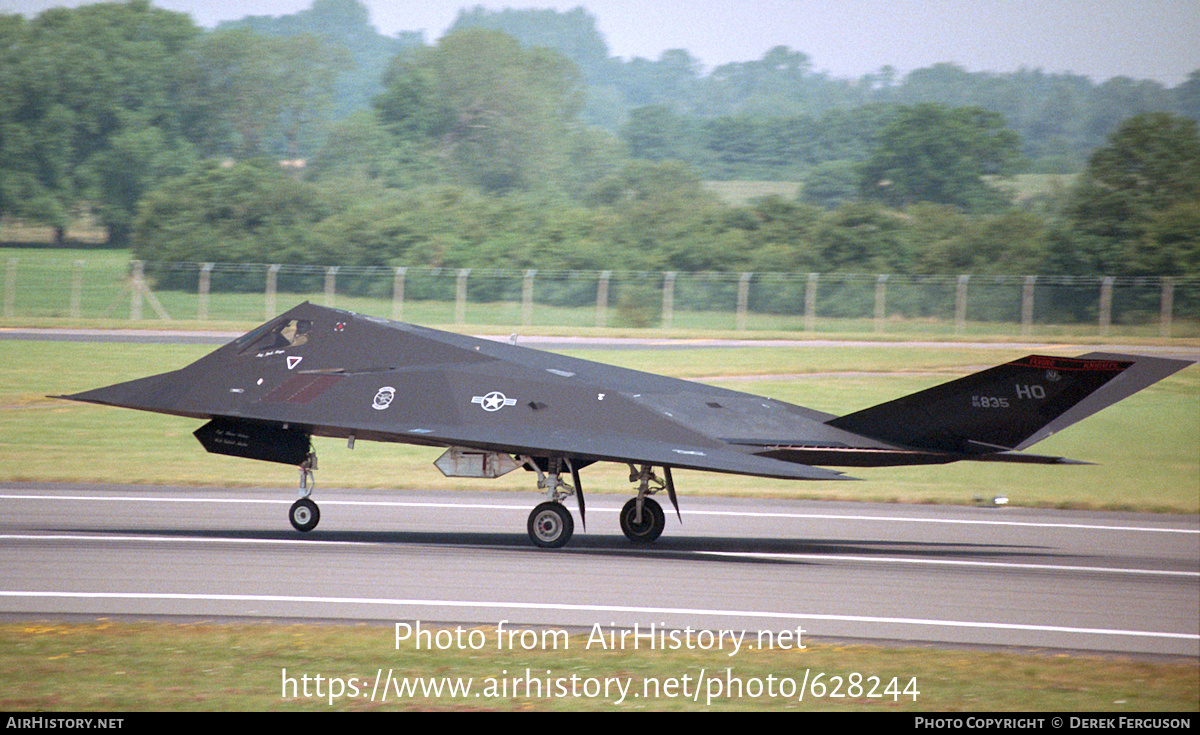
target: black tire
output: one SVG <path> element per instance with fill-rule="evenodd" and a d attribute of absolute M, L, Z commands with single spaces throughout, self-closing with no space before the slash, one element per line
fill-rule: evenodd
<path fill-rule="evenodd" d="M 621 530 L 630 541 L 636 543 L 651 543 L 658 539 L 665 527 L 665 515 L 660 505 L 650 497 L 643 499 L 642 523 L 635 524 L 637 498 L 630 499 L 623 507 L 619 517 Z"/>
<path fill-rule="evenodd" d="M 289 509 L 289 519 L 296 531 L 305 532 L 311 531 L 318 525 L 320 518 L 319 508 L 316 503 L 307 498 L 300 498 Z"/>
<path fill-rule="evenodd" d="M 574 523 L 572 515 L 561 503 L 550 501 L 539 504 L 531 511 L 527 524 L 527 529 L 529 536 L 535 545 L 544 548 L 560 548 L 568 542 L 573 534 Z"/>

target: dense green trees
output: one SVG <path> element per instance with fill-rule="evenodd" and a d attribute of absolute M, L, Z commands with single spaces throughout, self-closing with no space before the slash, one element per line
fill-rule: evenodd
<path fill-rule="evenodd" d="M 316 37 L 302 36 L 283 38 L 263 37 L 241 28 L 208 33 L 190 45 L 185 56 L 188 72 L 184 87 L 188 94 L 186 108 L 198 146 L 209 156 L 230 154 L 245 158 L 271 153 L 287 158 L 298 158 L 302 140 L 308 149 L 323 132 L 323 116 L 330 103 L 332 91 L 338 72 L 347 63 L 340 49 L 325 45 Z"/>
<path fill-rule="evenodd" d="M 163 262 L 268 262 L 312 263 L 339 259 L 342 255 L 316 232 L 316 226 L 330 215 L 331 200 L 314 186 L 289 177 L 273 160 L 262 159 L 227 165 L 210 161 L 198 170 L 167 182 L 147 197 L 136 224 L 133 253 L 140 259 Z"/>
<path fill-rule="evenodd" d="M 1095 151 L 1066 209 L 1072 230 L 1060 236 L 1112 272 L 1135 274 L 1190 275 L 1200 273 L 1200 140 L 1196 121 L 1157 112 L 1131 117 L 1110 138 L 1108 143 Z"/>
<path fill-rule="evenodd" d="M 526 49 L 506 34 L 480 29 L 468 29 L 447 35 L 434 47 L 398 56 L 385 77 L 386 91 L 375 100 L 381 123 L 403 142 L 417 145 L 432 157 L 451 163 L 451 171 L 458 180 L 491 192 L 534 189 L 544 182 L 561 179 L 568 162 L 568 150 L 575 120 L 583 103 L 581 79 L 577 68 L 562 55 L 545 48 Z"/>
<path fill-rule="evenodd" d="M 1014 174 L 1019 142 L 1016 135 L 1005 127 L 1002 118 L 996 113 L 973 107 L 952 109 L 923 103 L 917 106 L 900 108 L 897 118 L 882 131 L 877 147 L 863 169 L 862 190 L 864 197 L 881 201 L 892 206 L 904 206 L 920 202 L 950 204 L 969 210 L 997 209 L 1004 203 L 1004 195 L 989 185 L 987 176 L 1006 176 Z"/>
<path fill-rule="evenodd" d="M 1007 127 L 1020 136 L 1022 154 L 1035 172 L 1068 173 L 1077 170 L 1087 157 L 1125 118 L 1147 111 L 1162 111 L 1197 118 L 1200 114 L 1200 71 L 1174 90 L 1155 82 L 1118 77 L 1098 83 L 1076 74 L 1050 74 L 1034 68 L 1010 73 L 970 72 L 952 63 L 942 63 L 901 76 L 888 65 L 856 80 L 838 79 L 814 69 L 814 61 L 801 51 L 782 46 L 769 49 L 761 59 L 724 64 L 704 75 L 703 62 L 684 50 L 669 50 L 656 59 L 612 59 L 594 18 L 583 11 L 509 10 L 495 12 L 479 8 L 462 12 L 453 29 L 485 27 L 511 35 L 526 46 L 552 47 L 575 62 L 589 85 L 584 120 L 617 131 L 630 121 L 634 110 L 648 106 L 665 107 L 676 115 L 675 126 L 691 137 L 676 146 L 682 159 L 699 169 L 705 178 L 766 178 L 795 180 L 803 177 L 809 166 L 846 158 L 864 160 L 884 120 L 876 118 L 875 108 L 935 104 L 951 108 L 978 107 L 999 114 Z M 807 127 L 820 133 L 856 120 L 869 122 L 837 136 L 851 141 L 851 156 L 843 145 L 835 155 L 823 146 L 814 146 L 816 157 L 797 167 L 794 158 L 768 160 L 773 142 L 765 121 L 786 120 L 785 126 Z M 722 139 L 697 133 L 707 121 L 724 118 L 737 119 L 743 128 L 764 131 L 749 147 L 745 140 L 732 145 L 740 155 L 719 154 L 706 145 Z M 841 119 L 827 117 L 836 112 L 849 112 Z M 743 155 L 755 147 L 761 154 Z"/>
<path fill-rule="evenodd" d="M 1145 273 L 1197 276 L 1200 208 L 1194 199 L 1172 200 L 1145 215 L 1145 225 L 1132 239 L 1122 240 L 1073 227 L 1050 211 L 1014 207 L 988 215 L 949 203 L 921 202 L 900 209 L 866 199 L 827 209 L 774 196 L 730 207 L 706 191 L 694 170 L 677 161 L 632 162 L 596 181 L 583 199 L 545 187 L 489 193 L 476 186 L 443 182 L 390 187 L 382 178 L 345 176 L 320 184 L 301 183 L 271 162 L 210 167 L 169 183 L 149 197 L 135 235 L 138 256 L 153 260 L 310 263 L 558 270 L 748 271 L 984 274 L 1071 273 L 1090 275 Z M 1070 194 L 1070 202 L 1082 201 L 1092 185 L 1085 184 Z"/>
<path fill-rule="evenodd" d="M 151 7 L 145 0 L 120 4 L 97 4 L 74 9 L 52 9 L 27 23 L 15 15 L 0 18 L 0 38 L 3 42 L 0 94 L 0 213 L 54 225 L 61 233 L 80 201 L 91 201 L 116 242 L 124 242 L 136 204 L 143 192 L 167 175 L 185 168 L 192 158 L 181 116 L 182 51 L 200 32 L 188 16 Z"/>
<path fill-rule="evenodd" d="M 373 97 L 381 92 L 383 75 L 393 57 L 405 50 L 425 45 L 421 31 L 402 32 L 393 37 L 382 36 L 371 24 L 368 9 L 358 0 L 313 0 L 310 8 L 290 15 L 274 16 L 248 16 L 240 20 L 221 23 L 217 28 L 218 32 L 236 30 L 275 39 L 303 37 L 316 40 L 327 52 L 335 54 L 339 61 L 333 85 L 329 113 L 332 120 L 339 120 L 368 108 Z M 306 141 L 310 147 L 303 150 L 304 154 L 321 143 L 318 139 Z"/>
<path fill-rule="evenodd" d="M 1079 227 L 1088 233 L 1123 239 L 1135 239 L 1143 234 L 1156 216 L 1178 205 L 1200 203 L 1200 139 L 1195 121 L 1160 113 L 1135 116 L 1126 121 L 1107 143 L 1092 154 L 1072 203 L 1072 216 Z"/>
<path fill-rule="evenodd" d="M 359 0 L 316 0 L 310 10 L 279 18 L 250 18 L 206 32 L 185 17 L 138 1 L 49 11 L 30 20 L 0 14 L 0 215 L 62 227 L 82 203 L 98 214 L 118 245 L 128 237 L 138 257 L 149 260 L 607 270 L 961 273 L 1200 274 L 1200 214 L 1196 132 L 1200 71 L 1176 89 L 1120 78 L 1098 84 L 1074 75 L 970 73 L 946 63 L 901 76 L 888 67 L 858 80 L 837 80 L 816 71 L 806 54 L 784 47 L 709 72 L 685 50 L 670 50 L 656 60 L 611 58 L 593 17 L 585 12 L 464 10 L 451 33 L 429 45 L 414 33 L 387 40 L 376 32 Z M 1077 188 L 1015 204 L 993 184 L 1016 170 L 1079 171 L 1088 162 Z M 799 198 L 761 197 L 735 207 L 710 194 L 705 179 L 779 179 L 801 183 Z"/>
<path fill-rule="evenodd" d="M 145 0 L 125 3 L 100 3 L 73 9 L 52 9 L 25 23 L 19 16 L 0 17 L 0 75 L 3 81 L 0 104 L 0 213 L 64 228 L 81 202 L 89 203 L 115 244 L 126 244 L 139 201 L 155 185 L 194 168 L 201 157 L 249 156 L 278 151 L 294 155 L 326 100 L 341 57 L 308 38 L 271 39 L 241 31 L 203 33 L 187 15 L 154 8 Z"/>

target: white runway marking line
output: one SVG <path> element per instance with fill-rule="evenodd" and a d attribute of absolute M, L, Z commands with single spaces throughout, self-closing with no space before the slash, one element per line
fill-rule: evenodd
<path fill-rule="evenodd" d="M 122 543 L 139 542 L 183 543 L 204 543 L 289 545 L 310 544 L 340 546 L 363 546 L 376 545 L 380 542 L 344 541 L 304 539 L 234 538 L 207 537 L 198 535 L 185 537 L 147 535 L 143 536 L 115 535 L 65 534 L 0 534 L 0 541 L 27 541 L 42 540 L 57 541 L 118 542 Z"/>
<path fill-rule="evenodd" d="M 846 520 L 861 521 L 1003 526 L 1045 528 L 1062 528 L 1084 530 L 1126 531 L 1154 533 L 1175 533 L 1200 535 L 1200 529 L 1072 523 L 996 520 L 918 518 L 912 517 L 754 511 L 731 511 L 689 510 L 687 515 L 706 516 L 778 518 L 814 520 Z M 291 499 L 177 498 L 142 496 L 99 496 L 16 494 L 0 494 L 0 499 L 17 500 L 109 501 L 124 502 L 263 504 L 291 504 Z M 480 503 L 447 503 L 427 501 L 364 501 L 321 499 L 320 504 L 334 506 L 400 507 L 461 509 L 510 510 L 528 512 L 530 506 Z M 590 505 L 589 511 L 618 513 L 619 509 Z"/>
<path fill-rule="evenodd" d="M 715 515 L 813 519 L 946 524 L 1007 526 L 1045 528 L 1065 528 L 1087 530 L 1133 531 L 1140 532 L 1200 534 L 1200 529 L 1182 529 L 1139 526 L 1127 526 L 1095 524 L 1046 522 L 958 519 L 938 519 L 895 516 L 882 516 L 764 512 L 714 511 L 695 510 L 690 513 L 697 515 Z"/>
<path fill-rule="evenodd" d="M 1105 567 L 1090 567 L 1078 565 L 1065 565 L 937 559 L 913 559 L 897 557 L 833 555 L 793 553 L 701 551 L 693 552 L 703 555 L 770 559 L 828 561 L 872 562 L 877 563 L 982 567 L 1055 571 L 1138 574 L 1143 575 L 1192 577 L 1200 578 L 1200 572 L 1161 570 L 1151 570 Z"/>
<path fill-rule="evenodd" d="M 0 590 L 0 597 L 21 598 L 98 599 L 186 601 L 288 603 L 409 607 L 449 607 L 460 608 L 628 613 L 651 615 L 674 614 L 701 617 L 734 617 L 760 619 L 808 620 L 912 625 L 921 626 L 1066 633 L 1070 634 L 1200 640 L 1200 634 L 1075 627 L 1031 624 L 999 623 L 871 616 L 652 607 L 517 602 L 298 596 L 182 593 L 141 593 L 28 591 Z"/>

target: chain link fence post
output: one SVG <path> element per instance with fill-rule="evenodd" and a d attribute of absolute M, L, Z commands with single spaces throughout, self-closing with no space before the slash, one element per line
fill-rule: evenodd
<path fill-rule="evenodd" d="M 1029 335 L 1032 330 L 1032 326 L 1034 302 L 1034 290 L 1037 276 L 1026 276 L 1024 280 L 1022 292 L 1021 321 L 1023 335 Z"/>
<path fill-rule="evenodd" d="M 276 306 L 277 286 L 278 274 L 281 267 L 278 263 L 268 266 L 267 272 L 266 289 L 264 301 L 264 315 L 266 320 L 273 319 L 277 312 Z"/>
<path fill-rule="evenodd" d="M 211 287 L 211 276 L 214 265 L 212 262 L 206 262 L 201 264 L 199 273 L 198 288 L 197 320 L 202 322 L 209 320 L 209 302 Z"/>
<path fill-rule="evenodd" d="M 955 305 L 955 335 L 961 335 L 965 330 L 966 315 L 967 303 L 967 297 L 970 275 L 959 275 L 956 282 Z"/>
<path fill-rule="evenodd" d="M 605 328 L 607 324 L 607 312 L 608 308 L 610 284 L 612 272 L 607 270 L 601 272 L 598 281 L 596 303 L 596 326 L 599 328 Z"/>
<path fill-rule="evenodd" d="M 407 267 L 396 267 L 394 272 L 393 283 L 392 314 L 392 319 L 396 321 L 402 321 L 404 308 L 405 296 L 405 290 L 407 271 Z"/>
<path fill-rule="evenodd" d="M 1171 337 L 1174 300 L 1174 278 L 1168 277 L 1163 279 L 1162 286 L 1160 313 L 1160 326 L 1159 333 L 1161 338 L 1167 338 Z"/>
<path fill-rule="evenodd" d="M 456 287 L 455 308 L 454 317 L 456 325 L 461 325 L 465 323 L 465 319 L 467 296 L 467 287 L 468 279 L 471 269 L 464 268 L 458 270 L 456 278 Z"/>
<path fill-rule="evenodd" d="M 804 330 L 810 332 L 815 331 L 817 287 L 820 275 L 819 273 L 809 273 L 805 291 L 804 312 Z"/>

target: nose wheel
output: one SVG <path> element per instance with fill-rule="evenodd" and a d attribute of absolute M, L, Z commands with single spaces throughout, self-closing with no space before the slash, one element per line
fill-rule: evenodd
<path fill-rule="evenodd" d="M 293 503 L 289 511 L 289 520 L 296 530 L 302 532 L 308 532 L 316 527 L 320 518 L 319 508 L 315 502 L 308 498 L 302 498 Z"/>

